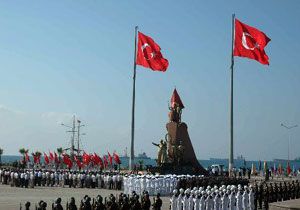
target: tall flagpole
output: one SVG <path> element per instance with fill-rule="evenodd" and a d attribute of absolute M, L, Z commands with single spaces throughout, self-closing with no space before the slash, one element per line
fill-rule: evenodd
<path fill-rule="evenodd" d="M 135 119 L 135 89 L 136 71 L 136 52 L 137 40 L 137 36 L 138 26 L 136 26 L 135 29 L 135 39 L 134 44 L 135 42 L 134 55 L 134 60 L 133 77 L 133 87 L 132 104 L 132 115 L 131 132 L 131 148 L 130 153 L 129 166 L 129 170 L 133 170 L 134 168 L 134 137 Z"/>
<path fill-rule="evenodd" d="M 234 36 L 235 30 L 234 32 L 235 18 L 235 14 L 233 14 L 232 17 L 232 44 L 231 63 L 231 70 L 230 89 L 230 140 L 229 159 L 229 164 L 228 169 L 230 177 L 232 174 L 232 170 L 234 166 L 234 162 L 233 147 L 233 74 L 234 68 L 233 70 L 234 64 L 234 57 L 233 53 L 234 47 Z"/>

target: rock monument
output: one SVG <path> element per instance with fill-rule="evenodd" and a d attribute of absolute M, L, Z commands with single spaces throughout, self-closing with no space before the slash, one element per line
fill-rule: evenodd
<path fill-rule="evenodd" d="M 160 169 L 161 174 L 162 173 L 191 174 L 197 174 L 208 175 L 208 172 L 201 166 L 196 157 L 191 141 L 189 137 L 187 124 L 181 121 L 182 109 L 184 109 L 184 106 L 176 89 L 174 89 L 173 94 L 171 98 L 171 105 L 169 105 L 169 121 L 166 125 L 167 133 L 165 136 L 165 140 L 161 140 L 159 144 L 152 143 L 159 148 L 158 155 L 157 163 Z"/>

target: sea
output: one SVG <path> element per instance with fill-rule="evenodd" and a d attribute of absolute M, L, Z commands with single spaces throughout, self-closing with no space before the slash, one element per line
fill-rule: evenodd
<path fill-rule="evenodd" d="M 239 159 L 235 159 L 234 162 L 235 167 L 238 168 L 242 167 L 251 168 L 253 163 L 255 165 L 256 169 L 259 169 L 259 167 L 263 168 L 264 162 L 263 160 L 251 160 Z M 225 170 L 227 170 L 228 163 L 228 159 L 216 158 L 211 158 L 207 160 L 198 160 L 201 165 L 206 169 L 215 164 L 222 165 L 223 165 Z M 135 158 L 135 164 L 139 165 L 140 164 L 151 167 L 152 166 L 156 166 L 156 160 L 152 158 Z M 273 167 L 278 168 L 279 164 L 284 168 L 288 167 L 287 166 L 288 161 L 283 159 L 275 159 L 271 161 L 266 161 L 268 165 L 269 168 Z M 6 155 L 2 155 L 2 163 L 11 163 L 15 161 L 19 161 L 23 158 L 20 156 Z M 299 170 L 300 168 L 300 160 L 290 160 L 290 167 L 294 170 Z M 128 168 L 129 162 L 129 158 L 127 157 L 120 157 L 121 162 L 121 168 Z"/>

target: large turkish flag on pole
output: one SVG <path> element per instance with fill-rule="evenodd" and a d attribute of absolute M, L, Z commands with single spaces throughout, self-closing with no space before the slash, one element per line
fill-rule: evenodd
<path fill-rule="evenodd" d="M 257 29 L 253 27 L 247 25 L 243 23 L 236 19 L 235 20 L 235 31 L 234 52 L 234 56 L 246 57 L 252 59 L 256 60 L 261 63 L 269 65 L 269 58 L 265 52 L 264 49 L 265 47 L 271 39 L 267 37 L 264 33 Z"/>
<path fill-rule="evenodd" d="M 165 72 L 167 69 L 169 64 L 167 59 L 165 59 L 162 55 L 160 51 L 161 49 L 160 47 L 151 37 L 147 36 L 140 32 L 138 32 L 138 38 L 137 55 L 136 64 L 149 68 L 155 71 L 161 71 Z"/>

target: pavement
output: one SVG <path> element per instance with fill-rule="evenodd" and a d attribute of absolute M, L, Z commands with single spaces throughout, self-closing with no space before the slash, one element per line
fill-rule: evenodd
<path fill-rule="evenodd" d="M 271 203 L 270 205 L 270 209 L 273 210 L 294 210 L 298 209 L 300 210 L 300 199 L 296 199 L 294 200 L 290 200 L 281 202 Z"/>
<path fill-rule="evenodd" d="M 49 187 L 23 188 L 12 187 L 8 185 L 0 185 L 0 210 L 16 210 L 20 209 L 20 203 L 24 210 L 24 205 L 26 201 L 31 202 L 31 209 L 34 209 L 35 205 L 41 200 L 46 201 L 48 206 L 47 209 L 51 209 L 51 205 L 54 201 L 58 197 L 62 198 L 62 204 L 65 210 L 66 203 L 72 197 L 74 197 L 76 202 L 77 207 L 79 207 L 80 201 L 85 195 L 89 195 L 91 198 L 95 198 L 99 194 L 103 197 L 108 196 L 111 194 L 117 195 L 123 191 L 121 191 L 102 189 L 73 188 Z M 163 205 L 162 210 L 169 210 L 169 197 L 162 197 Z M 152 197 L 151 200 L 152 203 Z"/>

